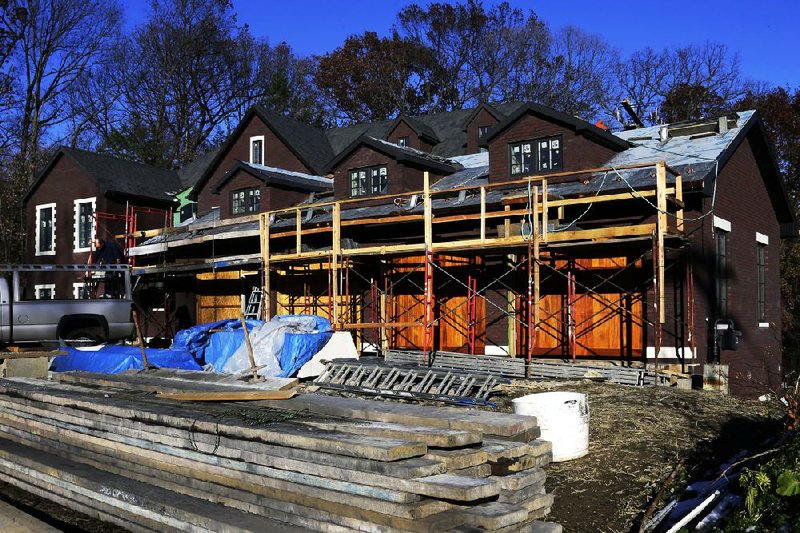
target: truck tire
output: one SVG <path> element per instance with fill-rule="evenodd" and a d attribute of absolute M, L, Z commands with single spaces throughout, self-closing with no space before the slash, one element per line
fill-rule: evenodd
<path fill-rule="evenodd" d="M 64 336 L 62 340 L 68 346 L 74 346 L 78 347 L 83 346 L 91 346 L 101 344 L 104 340 L 101 335 L 94 329 L 87 328 L 83 329 L 78 329 L 71 331 Z"/>

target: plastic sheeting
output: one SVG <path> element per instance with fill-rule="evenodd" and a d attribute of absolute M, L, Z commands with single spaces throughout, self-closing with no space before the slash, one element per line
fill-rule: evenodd
<path fill-rule="evenodd" d="M 239 319 L 228 319 L 211 323 L 201 324 L 179 331 L 174 338 L 172 349 L 176 350 L 181 349 L 190 352 L 197 362 L 201 365 L 211 365 L 216 372 L 222 372 L 226 363 L 231 356 L 243 343 L 244 338 Z M 264 321 L 248 319 L 246 323 L 249 331 L 262 325 Z M 221 331 L 210 332 L 211 330 L 225 330 Z"/>
<path fill-rule="evenodd" d="M 98 350 L 86 351 L 70 347 L 61 348 L 68 353 L 62 356 L 56 356 L 51 365 L 51 371 L 57 372 L 74 371 L 87 371 L 113 374 L 133 369 L 139 370 L 144 368 L 140 347 L 111 345 L 102 347 Z M 159 349 L 147 348 L 146 352 L 149 364 L 162 368 L 172 368 L 188 370 L 202 370 L 189 351 L 182 349 Z"/>
<path fill-rule="evenodd" d="M 253 349 L 256 366 L 261 367 L 258 371 L 260 375 L 283 377 L 291 377 L 322 348 L 332 335 L 330 322 L 326 319 L 313 315 L 284 315 L 275 317 L 268 322 L 250 331 L 250 338 Z M 249 355 L 245 345 L 241 345 L 225 364 L 221 371 L 234 374 L 249 371 L 250 367 Z"/>

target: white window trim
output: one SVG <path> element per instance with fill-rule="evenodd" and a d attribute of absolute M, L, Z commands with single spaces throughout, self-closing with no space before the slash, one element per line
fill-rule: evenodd
<path fill-rule="evenodd" d="M 725 219 L 715 216 L 713 218 L 713 225 L 714 227 L 726 232 L 732 232 L 732 226 L 731 222 Z"/>
<path fill-rule="evenodd" d="M 34 287 L 34 295 L 35 299 L 39 300 L 39 291 L 42 289 L 51 289 L 51 299 L 55 299 L 55 292 L 56 284 L 35 284 Z"/>
<path fill-rule="evenodd" d="M 756 231 L 755 238 L 756 242 L 763 245 L 769 245 L 769 238 L 767 235 L 757 232 Z"/>
<path fill-rule="evenodd" d="M 265 138 L 263 134 L 259 136 L 253 136 L 249 138 L 249 162 L 253 164 L 259 164 L 264 165 L 266 160 L 265 155 Z M 255 163 L 253 160 L 253 142 L 259 140 L 261 141 L 262 151 L 262 159 L 261 163 Z"/>
<path fill-rule="evenodd" d="M 73 282 L 73 299 L 82 299 L 82 292 L 85 287 L 86 284 L 83 282 Z"/>
<path fill-rule="evenodd" d="M 56 203 L 50 203 L 48 204 L 41 204 L 36 206 L 36 218 L 35 241 L 35 256 L 53 256 L 56 252 Z M 52 208 L 52 229 L 53 227 L 52 235 L 51 250 L 47 251 L 41 251 L 39 248 L 40 238 L 41 216 L 41 211 Z"/>
<path fill-rule="evenodd" d="M 92 209 L 92 217 L 96 212 L 96 197 L 90 197 L 92 198 L 75 199 L 73 203 L 74 207 L 73 208 L 74 217 L 73 232 L 74 236 L 73 241 L 73 248 L 75 253 L 86 252 L 91 251 L 91 241 L 93 241 L 95 237 L 95 224 L 91 223 L 90 238 L 90 246 L 86 247 L 79 247 L 79 229 L 80 215 L 79 208 L 81 204 L 90 203 L 91 201 Z"/>
<path fill-rule="evenodd" d="M 768 322 L 759 322 L 758 325 L 759 328 L 768 328 L 770 327 L 770 323 Z"/>

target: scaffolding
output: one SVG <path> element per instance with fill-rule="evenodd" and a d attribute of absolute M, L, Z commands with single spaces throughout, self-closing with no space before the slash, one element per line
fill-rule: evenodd
<path fill-rule="evenodd" d="M 645 352 L 652 334 L 653 362 L 657 365 L 667 323 L 665 286 L 667 272 L 685 268 L 685 302 L 670 302 L 680 322 L 670 334 L 675 340 L 676 353 L 683 361 L 687 341 L 695 355 L 692 265 L 685 253 L 684 206 L 681 176 L 662 162 L 555 173 L 502 182 L 434 189 L 426 172 L 422 190 L 374 197 L 368 202 L 392 201 L 400 207 L 390 216 L 342 216 L 348 209 L 363 206 L 365 199 L 321 202 L 261 213 L 258 218 L 264 294 L 263 317 L 298 309 L 297 300 L 303 298 L 303 310 L 328 315 L 335 329 L 353 331 L 361 344 L 382 352 L 394 347 L 420 349 L 426 359 L 442 348 L 472 354 L 500 349 L 508 356 L 554 355 L 574 360 L 594 351 L 583 339 L 612 321 L 629 323 L 628 338 L 620 341 L 617 357 L 634 358 L 634 342 Z M 652 184 L 619 192 L 598 190 L 594 193 L 564 197 L 549 193 L 560 184 L 588 182 L 595 175 L 652 169 Z M 611 217 L 606 220 L 583 218 L 592 209 L 628 211 L 635 204 L 640 215 L 636 223 Z M 296 281 L 305 275 L 301 293 Z M 402 207 L 415 206 L 420 197 L 423 209 Z M 599 357 L 615 355 L 594 350 Z M 505 339 L 492 339 L 499 330 Z"/>

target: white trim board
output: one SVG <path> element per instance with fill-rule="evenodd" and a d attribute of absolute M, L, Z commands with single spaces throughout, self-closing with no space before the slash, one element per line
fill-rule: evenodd
<path fill-rule="evenodd" d="M 769 236 L 758 232 L 756 232 L 755 237 L 756 242 L 760 244 L 767 245 L 769 245 Z"/>
<path fill-rule="evenodd" d="M 713 217 L 713 225 L 714 227 L 727 232 L 731 232 L 732 228 L 731 222 L 725 219 L 718 217 L 715 214 Z"/>
<path fill-rule="evenodd" d="M 56 229 L 57 211 L 55 203 L 49 203 L 47 204 L 40 204 L 35 206 L 36 216 L 35 240 L 34 247 L 36 256 L 51 256 L 56 254 Z M 39 249 L 40 239 L 41 217 L 41 212 L 46 209 L 52 209 L 52 216 L 51 249 L 43 251 Z"/>
<path fill-rule="evenodd" d="M 96 197 L 76 199 L 73 202 L 73 251 L 76 253 L 87 252 L 91 250 L 91 243 L 95 237 L 95 229 L 94 218 L 96 211 Z M 90 226 L 89 246 L 80 248 L 79 243 L 80 205 L 90 203 L 91 203 L 91 215 L 92 219 Z"/>
<path fill-rule="evenodd" d="M 686 360 L 691 360 L 695 358 L 691 348 L 687 346 L 685 347 L 676 349 L 675 347 L 661 347 L 659 354 L 659 360 L 679 360 L 679 352 L 683 352 Z M 646 349 L 646 359 L 655 359 L 655 346 L 648 346 Z"/>

